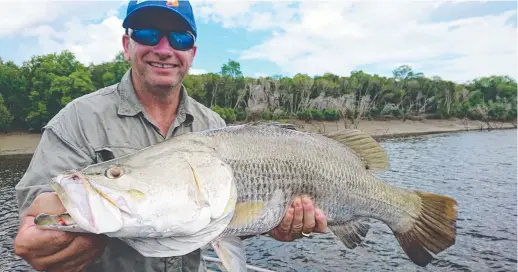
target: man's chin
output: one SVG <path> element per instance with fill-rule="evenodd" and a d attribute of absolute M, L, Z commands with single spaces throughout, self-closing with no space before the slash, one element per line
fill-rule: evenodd
<path fill-rule="evenodd" d="M 156 94 L 166 94 L 176 90 L 181 84 L 181 81 L 174 80 L 173 82 L 170 78 L 167 80 L 157 80 L 153 81 L 148 84 L 148 90 L 151 91 Z"/>

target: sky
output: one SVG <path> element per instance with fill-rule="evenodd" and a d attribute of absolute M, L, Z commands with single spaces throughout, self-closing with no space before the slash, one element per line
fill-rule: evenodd
<path fill-rule="evenodd" d="M 197 53 L 191 73 L 219 72 L 222 65 L 231 59 L 239 62 L 244 75 L 253 77 L 277 75 L 293 76 L 299 72 L 312 76 L 330 73 L 348 77 L 352 71 L 358 70 L 383 76 L 391 76 L 394 69 L 401 65 L 410 65 L 414 71 L 423 73 L 428 77 L 436 76 L 459 83 L 490 75 L 507 75 L 517 79 L 517 1 L 429 1 L 419 0 L 409 1 L 397 0 L 330 1 L 308 0 L 303 1 L 191 0 L 198 28 Z M 128 0 L 86 0 L 82 1 L 60 0 L 0 0 L 0 57 L 5 61 L 13 61 L 19 65 L 33 56 L 57 52 L 66 49 L 74 53 L 78 60 L 86 64 L 110 61 L 122 49 L 121 36 L 124 31 L 122 24 Z"/>

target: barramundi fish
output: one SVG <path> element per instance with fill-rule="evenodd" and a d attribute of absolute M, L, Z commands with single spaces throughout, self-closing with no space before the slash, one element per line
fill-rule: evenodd
<path fill-rule="evenodd" d="M 358 130 L 344 130 L 327 134 L 303 132 L 274 125 L 250 123 L 180 135 L 131 154 L 76 170 L 63 173 L 51 180 L 51 185 L 67 210 L 66 214 L 55 215 L 41 214 L 34 221 L 40 228 L 101 234 L 121 239 L 145 256 L 154 257 L 180 256 L 207 246 L 212 246 L 228 271 L 246 271 L 246 258 L 241 236 L 265 234 L 278 225 L 296 196 L 307 195 L 328 217 L 328 229 L 348 248 L 352 249 L 361 244 L 369 229 L 368 220 L 378 220 L 388 225 L 409 259 L 419 266 L 425 266 L 435 258 L 432 254 L 438 254 L 455 244 L 456 234 L 457 202 L 451 197 L 390 185 L 378 178 L 374 171 L 385 169 L 389 166 L 387 153 L 372 137 Z"/>

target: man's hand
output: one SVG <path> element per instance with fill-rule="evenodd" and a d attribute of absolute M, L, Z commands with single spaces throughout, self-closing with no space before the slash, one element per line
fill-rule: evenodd
<path fill-rule="evenodd" d="M 279 226 L 270 231 L 269 234 L 275 239 L 281 241 L 294 241 L 295 239 L 303 237 L 303 233 L 308 235 L 313 232 L 324 233 L 327 227 L 327 218 L 319 208 L 315 209 L 312 202 L 309 197 L 303 196 L 302 198 L 298 197 L 295 199 L 285 215 Z"/>
<path fill-rule="evenodd" d="M 34 223 L 34 218 L 40 213 L 57 214 L 64 213 L 65 209 L 55 193 L 41 193 L 34 201 L 21 221 L 17 236 L 15 237 L 14 246 L 15 254 L 27 261 L 35 269 L 41 271 L 80 271 L 103 253 L 108 238 L 103 235 L 65 232 L 53 230 L 40 230 Z"/>

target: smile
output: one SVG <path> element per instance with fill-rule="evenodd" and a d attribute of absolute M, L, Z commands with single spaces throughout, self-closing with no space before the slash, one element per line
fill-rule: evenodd
<path fill-rule="evenodd" d="M 152 66 L 159 68 L 174 68 L 179 66 L 180 65 L 174 64 L 164 64 L 153 62 L 148 63 Z"/>

